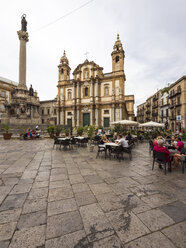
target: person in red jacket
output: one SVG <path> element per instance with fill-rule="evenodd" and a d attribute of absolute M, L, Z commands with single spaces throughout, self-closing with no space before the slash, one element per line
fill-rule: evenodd
<path fill-rule="evenodd" d="M 157 145 L 154 146 L 153 150 L 158 152 L 165 153 L 166 155 L 166 160 L 168 163 L 168 168 L 170 168 L 170 163 L 171 161 L 170 156 L 170 152 L 167 147 L 162 146 L 164 145 L 164 141 L 162 139 L 158 139 L 157 141 Z M 161 166 L 160 164 L 160 168 L 162 168 Z"/>

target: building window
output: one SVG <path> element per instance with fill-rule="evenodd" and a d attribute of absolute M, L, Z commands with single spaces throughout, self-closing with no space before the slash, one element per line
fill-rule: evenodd
<path fill-rule="evenodd" d="M 5 97 L 5 91 L 1 91 L 1 97 Z"/>
<path fill-rule="evenodd" d="M 70 116 L 73 114 L 71 112 L 67 112 L 67 115 Z"/>
<path fill-rule="evenodd" d="M 166 117 L 168 117 L 168 109 L 166 109 Z"/>
<path fill-rule="evenodd" d="M 180 109 L 177 110 L 177 115 L 180 115 L 181 111 L 180 113 Z"/>
<path fill-rule="evenodd" d="M 54 109 L 54 113 L 56 116 L 56 109 Z"/>
<path fill-rule="evenodd" d="M 177 104 L 180 104 L 180 97 L 178 97 L 177 100 Z"/>
<path fill-rule="evenodd" d="M 69 76 L 69 71 L 67 69 L 67 76 Z"/>
<path fill-rule="evenodd" d="M 65 73 L 64 72 L 63 67 L 61 70 L 61 74 Z"/>
<path fill-rule="evenodd" d="M 68 100 L 72 100 L 70 99 L 72 98 L 71 91 L 68 91 L 67 95 L 68 94 L 67 96 Z"/>
<path fill-rule="evenodd" d="M 42 119 L 42 124 L 44 124 L 44 119 Z"/>
<path fill-rule="evenodd" d="M 116 56 L 115 61 L 116 63 L 119 62 L 119 56 Z"/>
<path fill-rule="evenodd" d="M 42 115 L 44 115 L 44 109 L 42 109 Z"/>
<path fill-rule="evenodd" d="M 50 109 L 48 109 L 48 115 L 50 115 Z"/>
<path fill-rule="evenodd" d="M 109 95 L 109 87 L 107 86 L 105 86 L 104 91 L 104 95 L 107 96 Z"/>
<path fill-rule="evenodd" d="M 104 114 L 109 114 L 109 110 L 104 110 Z"/>
<path fill-rule="evenodd" d="M 88 87 L 85 87 L 85 95 L 87 98 L 88 94 Z"/>

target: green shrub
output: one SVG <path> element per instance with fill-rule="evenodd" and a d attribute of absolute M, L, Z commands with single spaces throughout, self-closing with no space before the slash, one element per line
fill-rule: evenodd
<path fill-rule="evenodd" d="M 2 128 L 7 134 L 10 129 L 10 126 L 7 124 L 3 124 L 3 128 Z"/>
<path fill-rule="evenodd" d="M 55 132 L 55 126 L 54 125 L 50 125 L 47 129 L 47 132 L 50 134 L 54 134 Z"/>
<path fill-rule="evenodd" d="M 81 126 L 80 125 L 77 129 L 77 134 L 80 136 L 84 135 L 83 134 L 84 128 Z"/>
<path fill-rule="evenodd" d="M 61 133 L 62 129 L 62 126 L 60 125 L 56 125 L 55 128 L 55 133 L 59 133 L 57 134 Z"/>

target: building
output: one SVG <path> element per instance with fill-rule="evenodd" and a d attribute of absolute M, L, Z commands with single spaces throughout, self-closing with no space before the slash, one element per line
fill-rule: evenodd
<path fill-rule="evenodd" d="M 98 126 L 100 125 L 106 128 L 110 128 L 110 122 L 112 122 L 124 119 L 134 119 L 134 95 L 126 96 L 125 93 L 125 83 L 126 79 L 124 71 L 124 60 L 125 54 L 120 40 L 118 35 L 111 54 L 112 62 L 112 72 L 108 73 L 103 73 L 103 67 L 101 67 L 93 61 L 84 60 L 84 63 L 78 65 L 73 72 L 73 79 L 70 79 L 70 75 L 71 69 L 65 53 L 61 58 L 58 68 L 58 77 L 59 75 L 58 84 L 58 124 L 66 125 L 75 127 L 79 126 L 92 125 Z"/>
<path fill-rule="evenodd" d="M 172 131 L 181 130 L 182 128 L 186 129 L 186 76 L 183 76 L 183 77 L 179 79 L 174 83 L 170 85 L 169 90 L 169 104 L 170 102 L 169 109 L 169 127 Z"/>
<path fill-rule="evenodd" d="M 6 117 L 6 110 L 5 105 L 8 101 L 9 104 L 11 100 L 11 93 L 13 89 L 13 88 L 17 87 L 18 84 L 15 82 L 5 78 L 1 77 L 0 78 L 0 124 L 4 118 L 5 115 Z"/>
<path fill-rule="evenodd" d="M 57 123 L 57 99 L 52 100 L 40 101 L 40 107 L 41 123 L 43 124 L 47 124 L 47 125 L 51 124 L 52 125 L 56 125 Z"/>
<path fill-rule="evenodd" d="M 157 92 L 146 100 L 146 102 L 137 106 L 137 120 L 141 123 L 152 121 L 163 123 L 165 123 L 165 128 L 170 130 L 174 132 L 182 129 L 186 129 L 186 76 L 184 76 L 173 83 L 169 87 L 165 87 Z"/>
<path fill-rule="evenodd" d="M 147 102 L 143 103 L 139 105 L 138 104 L 137 111 L 137 121 L 140 123 L 144 123 L 145 121 L 145 115 L 146 103 Z"/>

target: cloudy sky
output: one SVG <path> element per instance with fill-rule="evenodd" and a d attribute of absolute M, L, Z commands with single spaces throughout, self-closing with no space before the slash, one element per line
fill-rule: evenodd
<path fill-rule="evenodd" d="M 94 61 L 104 68 L 105 73 L 111 71 L 111 53 L 118 32 L 125 51 L 126 94 L 135 94 L 136 105 L 141 103 L 154 92 L 170 83 L 174 82 L 181 77 L 186 74 L 186 0 L 67 0 L 34 0 L 30 1 L 20 0 L 0 0 L 1 11 L 0 20 L 0 32 L 1 36 L 0 41 L 0 76 L 10 79 L 14 81 L 18 81 L 19 54 L 19 41 L 16 33 L 21 27 L 20 22 L 23 12 L 27 15 L 29 38 L 27 45 L 27 87 L 31 84 L 37 90 L 41 100 L 53 99 L 57 94 L 58 64 L 65 48 L 72 72 L 78 64 L 84 62 L 85 58 L 85 52 L 89 52 L 88 59 Z"/>

